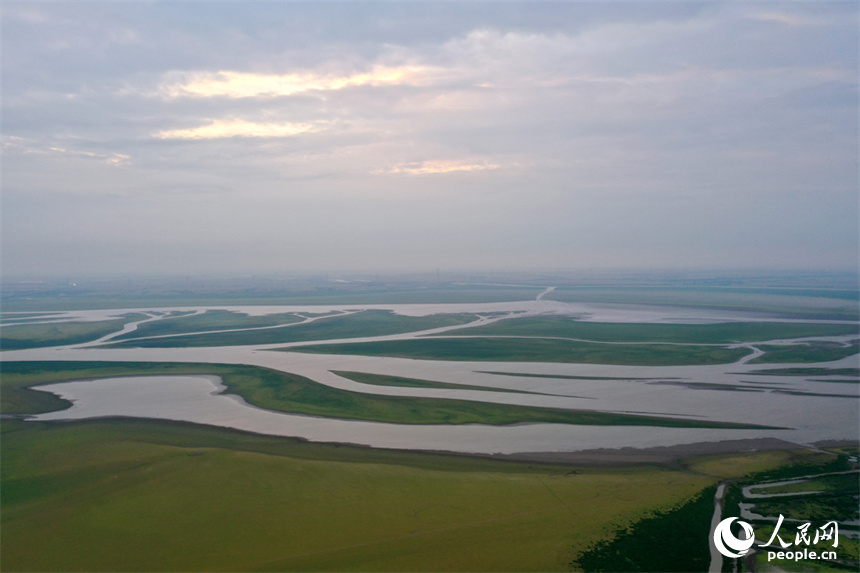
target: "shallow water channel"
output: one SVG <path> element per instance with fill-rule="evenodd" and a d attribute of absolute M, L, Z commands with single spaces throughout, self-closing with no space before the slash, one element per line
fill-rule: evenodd
<path fill-rule="evenodd" d="M 657 367 L 559 363 L 469 362 L 318 354 L 272 351 L 277 345 L 198 348 L 97 348 L 85 345 L 2 352 L 2 360 L 84 360 L 219 363 L 256 365 L 302 375 L 319 383 L 351 391 L 376 394 L 461 399 L 549 407 L 644 414 L 776 426 L 784 429 L 749 430 L 546 424 L 522 424 L 502 427 L 479 425 L 407 425 L 321 418 L 267 411 L 250 406 L 238 397 L 225 394 L 218 378 L 203 376 L 170 376 L 136 377 L 56 383 L 39 387 L 73 401 L 72 409 L 36 416 L 40 420 L 63 420 L 113 416 L 126 416 L 187 421 L 318 441 L 358 443 L 378 447 L 493 453 L 576 451 L 600 448 L 639 448 L 754 438 L 777 438 L 801 445 L 823 440 L 856 440 L 858 436 L 858 383 L 820 382 L 821 377 L 749 375 L 751 371 L 766 368 L 809 367 L 858 368 L 858 356 L 821 364 L 748 365 L 744 361 L 722 365 Z M 697 322 L 739 319 L 735 312 L 708 317 L 707 311 L 616 307 L 588 308 L 597 319 L 621 318 L 638 322 Z M 558 312 L 561 304 L 567 314 L 587 312 L 583 305 L 566 305 L 548 300 L 486 305 L 397 305 L 397 312 L 423 314 L 441 310 L 452 312 L 489 311 Z M 393 387 L 361 384 L 333 374 L 339 369 L 519 391 L 511 393 L 450 389 Z M 363 340 L 411 338 L 415 332 L 393 337 L 376 337 Z M 298 311 L 300 307 L 274 307 L 271 312 Z"/>

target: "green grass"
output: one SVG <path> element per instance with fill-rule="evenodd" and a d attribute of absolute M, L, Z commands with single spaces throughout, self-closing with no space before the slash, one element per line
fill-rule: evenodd
<path fill-rule="evenodd" d="M 54 313 L 47 311 L 49 312 L 0 312 L 0 321 L 3 321 L 13 319 L 24 319 L 43 318 Z"/>
<path fill-rule="evenodd" d="M 602 540 L 578 557 L 571 565 L 590 572 L 674 572 L 707 571 L 711 560 L 707 540 L 710 533 L 710 519 L 714 510 L 714 497 L 716 486 L 705 489 L 692 499 L 677 507 L 654 513 L 617 532 L 613 539 Z"/>
<path fill-rule="evenodd" d="M 75 344 L 96 340 L 105 335 L 121 330 L 125 324 L 134 320 L 145 318 L 144 315 L 130 314 L 121 319 L 91 322 L 63 322 L 43 324 L 26 324 L 3 326 L 0 330 L 0 347 L 4 350 L 11 350 Z"/>
<path fill-rule="evenodd" d="M 605 342 L 660 342 L 722 344 L 817 336 L 831 336 L 857 333 L 857 325 L 845 324 L 748 323 L 688 324 L 643 324 L 582 322 L 570 317 L 513 318 L 478 327 L 449 331 L 449 335 L 476 336 L 497 336 L 501 335 L 518 336 L 558 337 Z"/>
<path fill-rule="evenodd" d="M 24 296 L 17 296 L 3 291 L 2 301 L 5 310 L 20 311 L 91 310 L 95 309 L 159 307 L 272 305 L 339 305 L 480 303 L 534 300 L 544 287 L 449 286 L 432 281 L 408 286 L 345 287 L 319 286 L 299 291 L 265 291 L 225 287 L 216 292 L 207 292 L 203 290 L 178 292 L 174 289 L 167 289 L 163 292 L 144 289 L 124 294 L 117 293 L 126 284 L 120 283 L 108 289 L 97 289 L 84 293 L 67 290 L 59 294 L 55 292 L 29 292 Z"/>
<path fill-rule="evenodd" d="M 854 488 L 844 491 L 823 493 L 806 496 L 763 499 L 754 499 L 758 513 L 765 516 L 782 514 L 789 519 L 811 520 L 821 523 L 831 520 L 843 521 L 848 520 L 856 520 L 860 515 L 858 511 L 858 502 L 857 479 L 853 483 Z"/>
<path fill-rule="evenodd" d="M 750 361 L 750 363 L 812 363 L 833 361 L 857 354 L 860 350 L 860 340 L 853 340 L 847 347 L 835 342 L 814 342 L 790 345 L 761 345 L 757 346 L 766 353 Z"/>
<path fill-rule="evenodd" d="M 55 313 L 48 312 L 46 313 L 0 313 L 0 324 L 4 325 L 22 324 L 26 324 L 42 320 L 54 315 Z"/>
<path fill-rule="evenodd" d="M 563 571 L 584 549 L 593 546 L 616 528 L 683 503 L 720 479 L 694 469 L 645 467 L 598 469 L 546 466 L 472 458 L 316 444 L 185 424 L 135 420 L 94 421 L 54 424 L 3 420 L 0 464 L 3 544 L 0 567 L 4 571 L 440 571 Z M 737 459 L 736 473 L 752 461 L 749 455 Z"/>
<path fill-rule="evenodd" d="M 649 380 L 649 378 L 626 378 L 612 377 L 590 376 L 557 375 L 551 374 L 517 373 L 509 372 L 487 371 L 477 371 L 475 372 L 496 375 L 517 377 L 538 378 L 558 379 L 581 380 Z"/>
<path fill-rule="evenodd" d="M 374 395 L 341 390 L 320 384 L 301 376 L 254 366 L 205 364 L 109 363 L 14 362 L 3 365 L 2 392 L 0 399 L 4 413 L 35 413 L 29 407 L 46 407 L 34 396 L 42 393 L 25 388 L 30 385 L 62 380 L 112 376 L 207 373 L 221 376 L 229 392 L 237 394 L 253 405 L 271 410 L 318 416 L 410 424 L 458 424 L 477 423 L 495 425 L 531 422 L 589 425 L 633 425 L 671 427 L 741 428 L 763 428 L 763 426 L 694 419 L 694 420 L 501 404 L 462 400 Z"/>
<path fill-rule="evenodd" d="M 428 338 L 424 339 L 314 345 L 285 349 L 289 351 L 329 354 L 340 354 L 399 357 L 437 360 L 589 363 L 628 365 L 701 365 L 730 363 L 738 360 L 751 352 L 746 349 L 732 349 L 716 346 L 684 346 L 640 344 L 632 345 L 594 343 L 552 339 L 477 338 Z"/>
<path fill-rule="evenodd" d="M 169 347 L 199 347 L 268 344 L 346 338 L 351 338 L 397 334 L 447 326 L 464 324 L 476 319 L 471 315 L 435 315 L 423 317 L 414 317 L 399 315 L 383 310 L 369 310 L 349 315 L 325 318 L 309 323 L 255 331 L 218 333 L 151 339 L 129 340 L 108 347 L 113 348 L 144 347 L 164 348 Z"/>
<path fill-rule="evenodd" d="M 396 376 L 383 375 L 370 373 L 343 371 L 331 371 L 335 374 L 363 384 L 402 387 L 456 389 L 488 391 L 512 393 L 541 394 L 533 392 L 512 390 L 502 388 L 486 387 L 443 382 L 432 381 Z"/>
<path fill-rule="evenodd" d="M 42 362 L 34 361 L 16 362 L 0 362 L 0 414 L 38 414 L 67 408 L 69 403 L 50 393 L 30 389 L 29 386 L 71 380 L 142 375 L 177 374 L 201 374 L 214 373 L 209 364 L 183 364 L 91 362 L 84 361 L 76 362 L 50 361 Z"/>
<path fill-rule="evenodd" d="M 813 491 L 849 491 L 853 488 L 856 489 L 858 484 L 858 474 L 854 473 L 846 474 L 830 475 L 815 478 L 798 483 L 758 488 L 753 491 L 753 493 L 760 494 L 768 494 L 791 493 Z"/>
<path fill-rule="evenodd" d="M 116 338 L 118 340 L 151 336 L 156 336 L 237 328 L 254 328 L 274 326 L 299 322 L 303 319 L 292 313 L 286 313 L 258 316 L 251 316 L 241 313 L 224 310 L 208 310 L 202 314 L 174 317 L 141 324 L 136 330 Z"/>
<path fill-rule="evenodd" d="M 860 369 L 854 368 L 821 368 L 815 367 L 805 368 L 800 367 L 796 368 L 785 368 L 763 369 L 744 374 L 751 375 L 776 376 L 847 376 L 860 377 Z"/>

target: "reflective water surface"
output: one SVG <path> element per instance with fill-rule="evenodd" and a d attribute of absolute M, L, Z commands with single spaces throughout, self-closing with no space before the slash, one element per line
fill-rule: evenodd
<path fill-rule="evenodd" d="M 462 399 L 551 407 L 648 414 L 776 426 L 787 429 L 745 430 L 527 424 L 499 427 L 479 425 L 443 426 L 420 426 L 318 418 L 267 411 L 250 406 L 239 397 L 227 395 L 217 378 L 202 376 L 152 376 L 68 382 L 39 387 L 75 402 L 71 409 L 36 416 L 40 420 L 62 420 L 112 416 L 126 416 L 189 421 L 269 434 L 300 437 L 318 441 L 359 443 L 379 447 L 494 453 L 583 450 L 597 448 L 650 447 L 751 438 L 773 437 L 804 445 L 822 440 L 857 439 L 860 422 L 857 383 L 823 382 L 821 377 L 750 375 L 752 371 L 775 367 L 858 368 L 858 356 L 820 364 L 749 365 L 743 360 L 734 364 L 654 367 L 587 364 L 493 362 L 466 362 L 313 354 L 271 351 L 283 345 L 194 348 L 97 348 L 87 345 L 2 352 L 2 360 L 86 360 L 221 363 L 256 365 L 298 374 L 327 385 L 351 391 L 377 394 Z M 604 305 L 592 315 L 606 321 L 613 316 L 636 322 L 695 322 L 730 318 L 708 310 L 628 307 Z M 333 374 L 337 370 L 366 372 L 543 394 L 489 392 L 466 390 L 392 387 L 361 384 Z M 480 305 L 392 305 L 398 312 L 418 314 L 489 307 L 501 311 L 522 310 L 529 314 L 563 307 L 570 313 L 574 306 L 544 300 Z M 272 307 L 269 312 L 295 311 L 300 307 Z M 127 311 L 85 311 L 89 313 L 121 313 Z M 843 342 L 853 337 L 830 337 Z M 511 374 L 539 375 L 543 377 L 515 376 Z M 414 332 L 395 337 L 411 338 Z"/>

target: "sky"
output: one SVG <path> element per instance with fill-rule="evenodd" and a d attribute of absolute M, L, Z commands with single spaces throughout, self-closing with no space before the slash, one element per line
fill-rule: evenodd
<path fill-rule="evenodd" d="M 3 1 L 2 9 L 2 276 L 15 277 L 148 274 L 631 269 L 763 269 L 858 270 L 858 4 L 854 2 L 297 2 L 46 3 Z"/>

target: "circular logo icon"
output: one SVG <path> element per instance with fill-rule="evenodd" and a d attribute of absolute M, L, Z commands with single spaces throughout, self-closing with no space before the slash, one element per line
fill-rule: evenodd
<path fill-rule="evenodd" d="M 713 535 L 713 540 L 717 549 L 722 555 L 732 558 L 737 558 L 745 555 L 755 542 L 752 526 L 746 522 L 738 521 L 746 536 L 743 540 L 734 536 L 731 531 L 730 526 L 737 518 L 732 517 L 722 520 L 715 529 Z"/>

